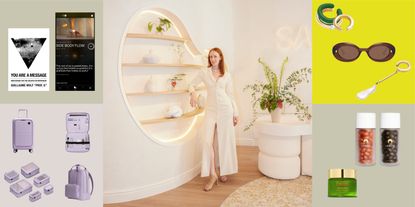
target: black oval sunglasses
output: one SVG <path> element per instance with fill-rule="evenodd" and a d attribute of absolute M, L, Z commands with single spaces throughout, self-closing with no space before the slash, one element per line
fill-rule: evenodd
<path fill-rule="evenodd" d="M 373 45 L 368 48 L 360 48 L 357 46 L 353 44 L 349 43 L 346 43 L 342 42 L 344 43 L 339 43 L 334 46 L 333 47 L 332 51 L 335 58 L 341 61 L 346 62 L 350 62 L 355 60 L 359 57 L 361 52 L 365 51 L 372 60 L 379 62 L 384 62 L 389 60 L 394 56 L 395 52 L 395 48 L 392 44 L 388 43 L 378 43 Z"/>

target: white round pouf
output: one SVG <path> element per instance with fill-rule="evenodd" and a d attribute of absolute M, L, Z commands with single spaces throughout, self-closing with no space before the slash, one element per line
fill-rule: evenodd
<path fill-rule="evenodd" d="M 267 176 L 272 178 L 281 179 L 293 179 L 299 177 L 300 173 L 300 159 L 298 155 L 297 156 L 287 157 L 276 157 L 267 155 L 261 152 L 259 152 L 258 159 L 258 167 L 261 172 L 262 173 Z"/>
<path fill-rule="evenodd" d="M 259 132 L 258 141 L 258 146 L 260 151 L 267 155 L 277 157 L 290 157 L 297 156 L 300 154 L 301 150 L 301 136 L 274 136 L 266 134 L 260 133 Z"/>
<path fill-rule="evenodd" d="M 298 121 L 286 121 L 283 116 L 281 122 L 275 124 L 269 120 L 259 120 L 255 123 L 254 128 L 255 137 L 257 141 L 259 149 L 258 162 L 258 168 L 263 174 L 269 177 L 279 179 L 293 179 L 299 177 L 301 173 L 301 161 L 300 157 L 302 143 L 301 136 L 306 135 L 311 135 L 311 125 L 312 124 Z"/>

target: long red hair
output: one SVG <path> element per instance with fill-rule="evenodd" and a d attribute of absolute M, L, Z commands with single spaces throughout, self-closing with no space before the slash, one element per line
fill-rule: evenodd
<path fill-rule="evenodd" d="M 217 47 L 210 49 L 210 50 L 208 54 L 208 67 L 212 67 L 212 65 L 210 61 L 210 57 L 209 56 L 212 51 L 214 51 L 218 53 L 221 59 L 218 65 L 219 67 L 220 72 L 221 74 L 221 78 L 225 73 L 225 68 L 224 57 L 222 51 L 218 48 Z"/>

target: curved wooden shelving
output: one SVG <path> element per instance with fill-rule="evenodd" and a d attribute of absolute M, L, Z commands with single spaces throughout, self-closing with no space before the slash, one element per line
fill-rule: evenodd
<path fill-rule="evenodd" d="M 122 67 L 157 67 L 179 68 L 177 67 L 185 68 L 193 68 L 197 69 L 205 67 L 206 66 L 194 64 L 153 64 L 135 63 L 122 63 Z"/>
<path fill-rule="evenodd" d="M 166 95 L 179 94 L 183 94 L 188 93 L 188 90 L 172 90 L 170 91 L 151 92 L 138 92 L 126 93 L 127 96 L 151 96 Z M 200 88 L 197 88 L 196 91 L 206 90 L 206 88 L 204 87 Z"/>
<path fill-rule="evenodd" d="M 181 37 L 168 35 L 149 34 L 134 33 L 128 33 L 127 36 L 127 38 L 135 38 L 152 39 L 166 40 L 171 41 L 181 42 L 183 43 L 187 41 L 187 40 Z"/>
<path fill-rule="evenodd" d="M 154 124 L 159 123 L 173 121 L 182 120 L 186 119 L 191 118 L 202 113 L 203 113 L 204 110 L 201 108 L 199 108 L 195 110 L 187 113 L 184 113 L 181 117 L 175 118 L 160 118 L 156 119 L 140 120 L 140 123 L 144 125 L 150 124 Z"/>
<path fill-rule="evenodd" d="M 158 17 L 168 18 L 172 23 L 172 28 L 174 31 L 163 34 L 146 33 L 146 25 L 133 24 L 129 23 L 133 26 L 126 29 L 123 36 L 123 43 L 126 48 L 123 47 L 120 51 L 119 65 L 120 83 L 123 87 L 123 97 L 134 120 L 146 135 L 158 143 L 163 143 L 171 142 L 170 140 L 166 141 L 153 137 L 153 133 L 158 134 L 158 129 L 164 132 L 171 129 L 161 129 L 157 128 L 157 124 L 170 123 L 174 125 L 178 122 L 176 131 L 182 133 L 172 141 L 174 142 L 190 135 L 190 130 L 197 130 L 196 123 L 199 123 L 199 116 L 204 112 L 204 108 L 199 108 L 187 109 L 192 111 L 183 114 L 181 117 L 173 118 L 159 117 L 161 118 L 150 118 L 149 116 L 164 116 L 159 114 L 168 103 L 163 103 L 159 106 L 155 107 L 154 111 L 150 111 L 147 117 L 140 114 L 140 110 L 145 110 L 140 107 L 140 102 L 136 98 L 149 100 L 154 98 L 158 101 L 162 101 L 166 98 L 182 101 L 182 97 L 189 93 L 186 89 L 181 90 L 150 92 L 135 92 L 133 82 L 136 75 L 141 76 L 149 76 L 155 73 L 166 75 L 167 70 L 171 70 L 179 73 L 192 74 L 205 67 L 202 62 L 202 54 L 195 45 L 185 27 L 178 17 L 169 11 L 161 8 L 153 8 L 142 11 L 139 15 L 149 12 Z M 167 57 L 165 62 L 154 64 L 148 64 L 134 58 L 144 50 L 138 50 L 148 47 L 156 46 L 155 48 L 162 48 L 163 57 Z M 174 54 L 166 50 L 169 44 L 175 42 L 184 47 L 185 51 L 191 56 L 186 55 L 187 58 L 192 58 L 185 64 L 174 63 L 169 59 L 173 60 Z M 197 91 L 206 90 L 206 87 L 197 87 Z M 134 112 L 132 105 L 140 109 Z M 131 92 L 126 91 L 125 88 L 131 88 Z M 140 74 L 131 74 L 133 71 Z M 140 24 L 145 23 L 142 20 Z M 141 25 L 141 29 L 137 28 Z M 134 16 L 135 19 L 139 17 Z"/>

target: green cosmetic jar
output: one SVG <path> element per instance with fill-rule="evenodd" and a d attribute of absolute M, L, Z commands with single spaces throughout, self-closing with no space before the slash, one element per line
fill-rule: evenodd
<path fill-rule="evenodd" d="M 357 197 L 357 188 L 356 173 L 354 169 L 330 169 L 329 171 L 328 188 L 328 197 Z"/>

